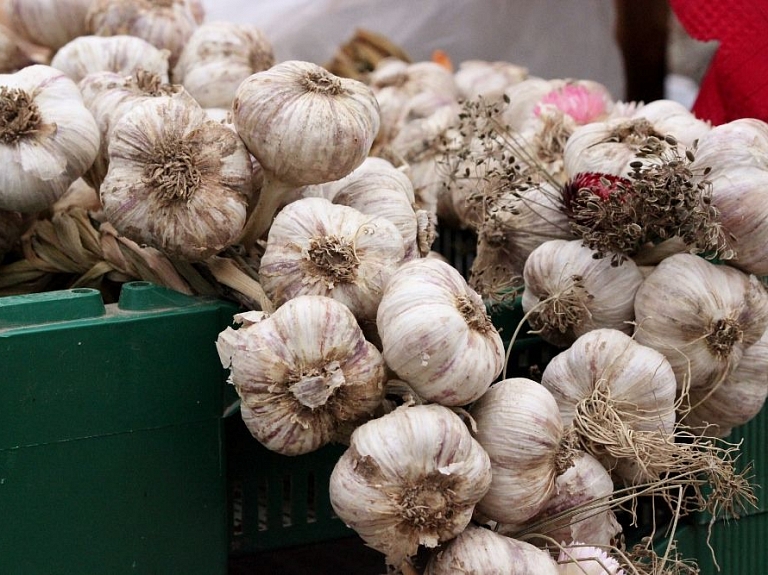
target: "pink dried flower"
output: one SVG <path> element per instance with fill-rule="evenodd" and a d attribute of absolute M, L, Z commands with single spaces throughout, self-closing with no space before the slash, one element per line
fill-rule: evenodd
<path fill-rule="evenodd" d="M 534 115 L 539 116 L 549 107 L 553 107 L 572 118 L 577 124 L 582 125 L 598 120 L 606 116 L 608 112 L 608 102 L 605 92 L 596 88 L 591 89 L 583 84 L 566 84 L 547 93 L 540 101 L 534 109 Z"/>

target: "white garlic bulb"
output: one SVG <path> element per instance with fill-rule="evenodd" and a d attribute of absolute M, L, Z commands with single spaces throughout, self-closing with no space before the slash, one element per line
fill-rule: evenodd
<path fill-rule="evenodd" d="M 607 547 L 614 544 L 622 529 L 611 507 L 611 499 L 614 492 L 614 483 L 608 471 L 595 457 L 580 451 L 573 459 L 573 465 L 555 479 L 555 487 L 550 498 L 537 514 L 521 525 L 500 526 L 499 532 L 513 536 L 521 532 L 526 533 L 526 539 L 542 547 L 552 547 L 552 540 L 558 545 L 584 542 L 601 547 Z M 546 539 L 539 540 L 535 534 L 545 535 Z"/>
<path fill-rule="evenodd" d="M 382 158 L 368 156 L 360 166 L 342 179 L 332 182 L 308 187 L 303 190 L 304 194 L 325 197 L 337 204 L 349 206 L 367 215 L 385 217 L 396 226 L 402 235 L 405 254 L 403 259 L 410 259 L 421 256 L 420 243 L 426 242 L 431 245 L 430 241 L 420 237 L 431 230 L 419 230 L 418 211 L 414 208 L 415 202 L 414 190 L 411 182 L 404 172 L 396 168 L 388 161 Z"/>
<path fill-rule="evenodd" d="M 475 504 L 486 492 L 491 480 L 491 469 L 488 455 L 472 437 L 466 425 L 452 410 L 439 405 L 400 406 L 392 412 L 362 424 L 352 434 L 349 447 L 336 464 L 331 474 L 329 488 L 331 505 L 339 518 L 355 530 L 367 545 L 385 554 L 387 563 L 396 567 L 417 553 L 419 546 L 432 548 L 455 537 L 465 529 L 470 522 Z"/>
<path fill-rule="evenodd" d="M 239 394 L 243 420 L 254 437 L 269 449 L 285 455 L 297 455 L 313 451 L 330 442 L 341 425 L 372 413 L 381 404 L 386 376 L 385 364 L 378 350 L 365 339 L 354 317 L 344 305 L 324 296 L 301 296 L 283 305 L 270 315 L 260 312 L 250 312 L 235 317 L 244 324 L 238 329 L 226 328 L 219 336 L 216 343 L 223 366 L 231 369 L 231 381 Z"/>
<path fill-rule="evenodd" d="M 557 575 L 559 572 L 556 564 L 549 554 L 529 543 L 501 535 L 486 528 L 470 525 L 454 539 L 433 554 L 423 575 L 454 575 L 460 573 L 490 575 Z"/>
<path fill-rule="evenodd" d="M 411 112 L 413 99 L 417 97 L 437 98 L 439 102 L 444 103 L 458 100 L 458 91 L 452 72 L 440 64 L 430 61 L 422 61 L 410 63 L 394 58 L 386 58 L 378 62 L 375 69 L 368 75 L 368 84 L 372 89 L 380 107 L 381 127 L 376 137 L 376 149 L 386 146 L 398 133 Z"/>
<path fill-rule="evenodd" d="M 618 561 L 599 546 L 575 542 L 561 549 L 557 559 L 558 569 L 558 575 L 625 575 L 625 571 L 621 567 Z"/>
<path fill-rule="evenodd" d="M 552 183 L 542 183 L 521 191 L 508 191 L 494 197 L 477 228 L 478 238 L 476 256 L 472 264 L 471 285 L 487 298 L 509 288 L 510 284 L 521 285 L 524 265 L 531 252 L 546 241 L 555 239 L 574 240 L 566 213 L 562 209 L 561 192 Z"/>
<path fill-rule="evenodd" d="M 138 243 L 149 245 L 172 257 L 190 261 L 204 260 L 231 245 L 238 239 L 246 220 L 246 209 L 251 191 L 251 166 L 249 154 L 242 142 L 232 130 L 208 118 L 204 110 L 192 101 L 170 97 L 155 97 L 138 102 L 114 124 L 109 143 L 109 168 L 100 189 L 105 216 L 120 233 Z"/>
<path fill-rule="evenodd" d="M 106 37 L 88 35 L 75 38 L 60 48 L 52 58 L 50 65 L 64 72 L 77 83 L 88 75 L 97 72 L 111 72 L 124 76 L 131 76 L 141 70 L 158 76 L 161 82 L 169 83 L 169 51 L 157 48 L 139 37 L 124 35 L 118 35 Z"/>
<path fill-rule="evenodd" d="M 252 74 L 270 68 L 275 62 L 273 48 L 261 29 L 252 24 L 220 21 L 203 23 L 195 29 L 185 45 L 173 70 L 173 83 L 182 84 L 203 107 L 230 108 L 237 89 L 240 83 Z"/>
<path fill-rule="evenodd" d="M 680 388 L 689 383 L 691 388 L 712 386 L 730 373 L 739 362 L 745 349 L 759 340 L 768 326 L 768 294 L 757 278 L 733 268 L 714 264 L 700 257 L 687 253 L 671 255 L 660 262 L 642 283 L 635 297 L 636 341 L 664 354 L 672 366 Z"/>
<path fill-rule="evenodd" d="M 742 118 L 714 127 L 700 138 L 692 167 L 699 173 L 706 169 L 710 170 L 706 177 L 712 184 L 712 204 L 719 210 L 721 224 L 726 232 L 728 245 L 735 251 L 735 256 L 727 262 L 747 272 L 759 275 L 768 275 L 768 214 L 766 210 L 765 191 L 768 184 L 768 124 L 762 120 L 751 118 Z"/>
<path fill-rule="evenodd" d="M 95 188 L 99 188 L 107 172 L 109 161 L 108 149 L 113 127 L 126 111 L 130 110 L 139 102 L 149 98 L 162 97 L 172 97 L 186 100 L 190 105 L 196 105 L 194 99 L 179 85 L 174 85 L 164 82 L 161 75 L 140 69 L 133 74 L 129 75 L 106 71 L 89 73 L 79 83 L 84 102 L 96 121 L 100 131 L 100 145 L 98 154 L 93 163 L 83 175 L 86 182 Z"/>
<path fill-rule="evenodd" d="M 557 403 L 548 390 L 536 382 L 525 378 L 509 378 L 496 383 L 471 406 L 470 413 L 476 424 L 475 437 L 490 456 L 493 477 L 489 491 L 477 505 L 477 511 L 484 517 L 499 523 L 521 524 L 538 514 L 548 502 L 555 488 L 555 479 L 572 464 L 573 453 L 566 436 Z"/>
<path fill-rule="evenodd" d="M 768 331 L 759 341 L 746 348 L 740 360 L 733 371 L 723 382 L 711 387 L 696 388 L 689 390 L 688 403 L 691 411 L 684 415 L 683 422 L 692 428 L 702 430 L 707 436 L 726 437 L 735 428 L 747 423 L 760 413 L 768 396 Z"/>
<path fill-rule="evenodd" d="M 384 356 L 390 368 L 403 380 L 409 383 L 417 394 L 426 400 L 450 406 L 458 406 L 470 403 L 482 396 L 501 371 L 504 359 L 504 349 L 500 335 L 489 317 L 482 298 L 469 287 L 458 271 L 449 264 L 434 258 L 420 258 L 403 263 L 390 277 L 379 305 L 376 320 Z"/>
<path fill-rule="evenodd" d="M 89 168 L 97 155 L 99 144 L 99 131 L 93 116 L 84 105 L 81 93 L 75 83 L 61 71 L 46 65 L 32 65 L 11 74 L 0 75 L 0 160 L 5 166 L 0 177 L 0 209 L 24 212 L 40 211 L 51 205 Z"/>
<path fill-rule="evenodd" d="M 101 36 L 128 35 L 139 37 L 160 49 L 169 50 L 169 63 L 172 69 L 182 50 L 192 34 L 205 17 L 202 0 L 90 0 L 88 10 L 84 20 L 88 33 Z"/>
<path fill-rule="evenodd" d="M 264 170 L 264 184 L 243 242 L 248 247 L 267 231 L 283 195 L 296 187 L 338 180 L 359 166 L 367 157 L 380 124 L 378 103 L 371 89 L 360 81 L 337 77 L 318 65 L 300 61 L 285 61 L 248 77 L 238 86 L 233 103 L 233 120 L 238 133 Z"/>
<path fill-rule="evenodd" d="M 270 228 L 266 246 L 259 268 L 259 276 L 263 287 L 275 304 L 279 305 L 299 295 L 312 294 L 331 297 L 347 305 L 359 319 L 374 319 L 387 282 L 404 257 L 402 236 L 394 224 L 384 217 L 366 215 L 351 207 L 334 204 L 324 198 L 308 197 L 293 201 L 279 212 Z"/>
<path fill-rule="evenodd" d="M 624 177 L 631 171 L 629 164 L 638 160 L 637 153 L 648 144 L 650 138 L 668 148 L 676 150 L 681 156 L 685 158 L 685 149 L 693 146 L 694 142 L 709 130 L 709 126 L 697 118 L 681 104 L 664 99 L 638 108 L 630 117 L 612 117 L 605 120 L 587 123 L 576 128 L 566 142 L 563 154 L 565 175 L 570 179 L 581 173 L 598 173 Z M 677 143 L 672 143 L 664 139 L 670 135 Z"/>
<path fill-rule="evenodd" d="M 29 42 L 37 46 L 42 46 L 55 50 L 63 46 L 68 42 L 87 33 L 85 17 L 93 0 L 6 0 L 4 10 L 8 26 L 18 35 Z"/>
<path fill-rule="evenodd" d="M 512 63 L 503 61 L 488 61 L 473 59 L 461 61 L 458 68 L 454 73 L 454 78 L 459 98 L 470 99 L 481 97 L 490 100 L 500 99 L 508 87 L 528 78 L 528 69 Z"/>
<path fill-rule="evenodd" d="M 651 459 L 654 455 L 653 446 L 661 447 L 670 441 L 675 429 L 676 381 L 670 362 L 659 352 L 639 343 L 623 332 L 607 328 L 600 328 L 588 332 L 578 338 L 570 347 L 553 358 L 544 369 L 541 383 L 555 398 L 565 425 L 573 425 L 583 448 L 623 479 L 630 481 L 636 480 L 636 464 L 645 469 L 662 462 Z M 632 442 L 647 441 L 642 446 Z"/>
<path fill-rule="evenodd" d="M 531 313 L 528 319 L 531 326 L 547 341 L 556 345 L 568 346 L 578 337 L 589 330 L 601 327 L 613 328 L 629 333 L 633 332 L 634 306 L 635 294 L 643 280 L 643 276 L 633 261 L 627 260 L 618 266 L 612 265 L 610 257 L 595 258 L 595 252 L 584 245 L 581 240 L 550 240 L 540 245 L 529 254 L 523 269 L 524 289 L 521 301 L 524 313 Z"/>

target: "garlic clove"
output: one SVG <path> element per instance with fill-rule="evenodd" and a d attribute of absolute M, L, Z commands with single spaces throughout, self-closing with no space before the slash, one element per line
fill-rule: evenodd
<path fill-rule="evenodd" d="M 458 535 L 469 525 L 474 506 L 487 490 L 491 479 L 491 470 L 488 455 L 472 437 L 464 422 L 447 407 L 431 404 L 399 407 L 392 412 L 363 424 L 353 432 L 348 449 L 337 462 L 331 474 L 329 488 L 331 503 L 338 517 L 355 530 L 367 545 L 385 554 L 387 563 L 396 567 L 417 553 L 419 546 L 431 548 Z"/>

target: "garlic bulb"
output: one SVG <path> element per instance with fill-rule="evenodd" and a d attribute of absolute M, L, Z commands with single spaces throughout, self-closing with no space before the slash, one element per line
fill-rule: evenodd
<path fill-rule="evenodd" d="M 24 212 L 40 211 L 54 203 L 67 189 L 71 183 L 82 175 L 95 159 L 99 145 L 99 131 L 92 115 L 83 104 L 82 96 L 76 84 L 61 71 L 45 65 L 32 65 L 12 74 L 0 75 L 0 160 L 5 166 L 0 177 L 0 209 Z"/>
<path fill-rule="evenodd" d="M 533 537 L 537 533 L 546 536 L 546 540 L 535 539 L 535 544 L 544 547 L 552 547 L 552 540 L 558 545 L 567 545 L 579 542 L 587 542 L 591 545 L 607 547 L 616 543 L 616 539 L 622 530 L 611 507 L 611 497 L 614 492 L 614 483 L 609 473 L 597 459 L 586 453 L 580 452 L 573 458 L 573 465 L 555 479 L 555 486 L 550 498 L 537 514 L 521 525 L 513 526 L 500 526 L 500 532 L 514 537 L 516 533 L 525 532 L 527 541 L 534 542 Z"/>
<path fill-rule="evenodd" d="M 219 21 L 204 23 L 195 29 L 185 45 L 173 70 L 173 83 L 182 84 L 203 107 L 231 107 L 237 89 L 240 83 L 252 74 L 265 70 L 274 65 L 275 59 L 272 47 L 261 29 L 251 24 Z"/>
<path fill-rule="evenodd" d="M 464 531 L 433 554 L 423 575 L 454 575 L 458 573 L 490 575 L 557 575 L 559 572 L 556 564 L 549 554 L 529 543 L 504 536 L 485 528 L 470 525 Z"/>
<path fill-rule="evenodd" d="M 504 359 L 504 350 L 501 338 L 488 315 L 483 301 L 477 293 L 469 287 L 458 271 L 449 264 L 435 258 L 420 258 L 403 263 L 391 276 L 379 304 L 376 321 L 384 355 L 388 365 L 401 379 L 409 383 L 419 396 L 429 401 L 449 406 L 458 406 L 470 403 L 482 396 L 501 371 Z"/>
<path fill-rule="evenodd" d="M 492 471 L 492 481 L 489 491 L 477 505 L 477 511 L 484 517 L 497 522 L 520 524 L 532 518 L 544 508 L 554 491 L 556 478 L 572 465 L 573 454 L 564 430 L 557 404 L 549 391 L 536 382 L 525 378 L 509 378 L 496 383 L 471 406 L 470 413 L 476 424 L 475 437 L 490 456 Z"/>
<path fill-rule="evenodd" d="M 559 575 L 625 575 L 625 571 L 621 567 L 618 561 L 598 546 L 589 546 L 576 542 L 571 545 L 565 547 L 560 551 L 557 561 Z"/>
<path fill-rule="evenodd" d="M 337 516 L 357 532 L 367 545 L 385 554 L 387 563 L 396 567 L 417 553 L 419 546 L 431 548 L 458 535 L 470 522 L 475 504 L 486 492 L 491 480 L 491 469 L 488 455 L 473 438 L 461 418 L 446 407 L 432 404 L 398 407 L 395 411 L 360 425 L 352 434 L 349 447 L 339 459 L 332 472 L 329 485 L 330 501 Z"/>
<path fill-rule="evenodd" d="M 87 34 L 85 19 L 92 0 L 6 0 L 4 10 L 8 26 L 18 35 L 32 44 L 56 50 L 75 38 Z"/>
<path fill-rule="evenodd" d="M 124 75 L 114 72 L 93 72 L 86 75 L 79 83 L 84 102 L 98 124 L 100 135 L 100 145 L 98 154 L 93 163 L 83 175 L 85 181 L 95 188 L 99 188 L 107 172 L 109 161 L 108 149 L 113 127 L 126 111 L 130 110 L 139 102 L 149 98 L 162 97 L 172 97 L 186 100 L 187 103 L 197 105 L 193 98 L 179 85 L 165 83 L 160 75 L 139 69 L 133 75 Z"/>
<path fill-rule="evenodd" d="M 264 170 L 264 185 L 243 241 L 249 247 L 266 232 L 283 195 L 295 187 L 338 180 L 359 166 L 368 155 L 380 123 L 378 103 L 370 88 L 359 81 L 337 77 L 319 66 L 308 62 L 287 61 L 247 77 L 238 87 L 233 104 L 233 120 L 238 133 Z"/>
<path fill-rule="evenodd" d="M 375 138 L 375 150 L 385 146 L 396 136 L 411 112 L 413 99 L 419 97 L 433 99 L 437 98 L 438 104 L 431 109 L 434 110 L 444 104 L 458 99 L 458 91 L 452 72 L 436 62 L 424 61 L 409 63 L 393 58 L 386 58 L 378 62 L 375 69 L 368 75 L 368 84 L 373 91 L 380 107 L 381 128 Z"/>
<path fill-rule="evenodd" d="M 393 223 L 383 217 L 366 215 L 351 207 L 334 204 L 324 198 L 306 197 L 290 203 L 279 212 L 270 228 L 266 246 L 259 268 L 259 276 L 264 289 L 275 304 L 279 305 L 299 295 L 312 294 L 331 297 L 347 305 L 358 319 L 374 320 L 386 283 L 404 257 L 403 238 Z"/>
<path fill-rule="evenodd" d="M 768 332 L 765 332 L 759 341 L 746 348 L 740 360 L 733 371 L 723 382 L 712 387 L 708 387 L 691 389 L 687 400 L 692 410 L 684 415 L 683 422 L 693 428 L 702 430 L 707 436 L 726 437 L 735 428 L 745 424 L 758 415 L 761 411 L 768 395 Z"/>
<path fill-rule="evenodd" d="M 422 256 L 421 249 L 426 245 L 428 252 L 432 242 L 428 239 L 420 236 L 431 233 L 431 229 L 419 230 L 419 211 L 414 209 L 415 199 L 413 187 L 409 179 L 404 172 L 396 168 L 388 161 L 382 158 L 370 156 L 357 168 L 340 180 L 308 187 L 304 189 L 303 194 L 316 195 L 328 198 L 334 203 L 351 207 L 367 215 L 385 217 L 396 226 L 402 235 L 405 253 L 404 260 Z"/>
<path fill-rule="evenodd" d="M 459 98 L 470 99 L 480 97 L 490 100 L 500 99 L 508 87 L 528 78 L 528 69 L 512 63 L 501 61 L 488 61 L 472 59 L 462 61 L 454 74 L 454 79 L 457 89 Z"/>
<path fill-rule="evenodd" d="M 714 264 L 698 256 L 686 253 L 673 255 L 661 261 L 643 282 L 637 292 L 635 300 L 636 334 L 637 342 L 657 350 L 664 354 L 673 368 L 679 388 L 689 383 L 691 388 L 708 387 L 728 376 L 740 361 L 744 350 L 759 340 L 768 326 L 768 295 L 758 279 L 734 268 Z"/>
<path fill-rule="evenodd" d="M 570 347 L 553 358 L 544 369 L 541 383 L 555 398 L 565 425 L 573 425 L 583 448 L 610 468 L 622 479 L 633 481 L 637 472 L 635 464 L 645 469 L 661 461 L 652 460 L 654 445 L 661 446 L 673 436 L 676 417 L 675 411 L 676 381 L 670 362 L 658 351 L 640 344 L 623 332 L 606 327 L 590 331 L 579 337 Z M 648 442 L 650 446 L 633 444 L 642 440 Z M 616 459 L 621 464 L 616 468 Z"/>
<path fill-rule="evenodd" d="M 531 313 L 528 319 L 531 326 L 548 342 L 564 346 L 570 345 L 576 338 L 590 330 L 601 327 L 611 328 L 630 333 L 634 330 L 631 322 L 634 318 L 634 296 L 643 280 L 643 276 L 633 261 L 629 260 L 618 266 L 612 265 L 610 258 L 595 258 L 595 252 L 584 245 L 581 240 L 549 240 L 530 252 L 523 269 L 524 287 L 521 304 L 525 313 Z"/>
<path fill-rule="evenodd" d="M 3 25 L 0 25 L 0 73 L 6 74 L 15 72 L 34 63 L 30 56 L 23 48 L 20 39 L 10 29 Z"/>
<path fill-rule="evenodd" d="M 744 118 L 716 126 L 700 138 L 693 167 L 699 172 L 710 169 L 706 177 L 712 184 L 712 202 L 719 212 L 722 224 L 727 233 L 728 244 L 735 252 L 735 256 L 727 262 L 749 273 L 768 276 L 768 215 L 766 211 L 765 190 L 768 183 L 768 123 L 752 118 Z"/>
<path fill-rule="evenodd" d="M 219 336 L 216 343 L 223 366 L 231 369 L 231 379 L 240 398 L 243 420 L 254 437 L 269 449 L 285 455 L 297 455 L 313 451 L 330 442 L 339 427 L 373 412 L 381 404 L 386 374 L 384 362 L 378 350 L 365 339 L 354 317 L 344 305 L 324 296 L 301 296 L 287 302 L 270 315 L 260 312 L 249 312 L 235 317 L 244 324 L 238 329 L 226 328 Z"/>
<path fill-rule="evenodd" d="M 60 48 L 52 58 L 50 65 L 64 72 L 76 82 L 80 82 L 87 75 L 97 72 L 111 72 L 124 76 L 132 76 L 141 70 L 158 76 L 161 82 L 165 83 L 169 82 L 169 51 L 159 49 L 143 39 L 134 36 L 120 35 L 106 37 L 89 35 L 75 38 Z"/>
<path fill-rule="evenodd" d="M 549 183 L 542 183 L 523 190 L 506 190 L 490 198 L 488 208 L 477 228 L 478 237 L 476 257 L 472 264 L 470 284 L 487 298 L 513 287 L 522 285 L 522 276 L 525 262 L 533 250 L 545 242 L 553 239 L 574 240 L 566 215 L 563 211 L 561 195 L 555 186 Z"/>
<path fill-rule="evenodd" d="M 208 118 L 204 110 L 192 101 L 170 97 L 157 97 L 138 102 L 117 121 L 112 130 L 109 145 L 109 169 L 99 190 L 106 217 L 121 234 L 141 244 L 147 244 L 172 257 L 190 261 L 199 261 L 210 257 L 236 241 L 245 223 L 247 205 L 251 191 L 251 169 L 250 158 L 244 144 L 232 130 Z"/>
<path fill-rule="evenodd" d="M 691 148 L 696 140 L 702 137 L 710 128 L 707 124 L 695 118 L 691 112 L 678 103 L 666 100 L 660 100 L 638 108 L 630 117 L 614 117 L 601 121 L 590 122 L 576 128 L 566 142 L 563 154 L 565 173 L 570 179 L 580 173 L 592 172 L 624 177 L 631 171 L 630 163 L 638 161 L 638 152 L 650 143 L 670 149 L 675 150 L 684 157 L 686 148 Z M 671 136 L 673 141 L 666 140 L 666 136 Z"/>
<path fill-rule="evenodd" d="M 204 8 L 201 0 L 89 0 L 89 6 L 84 20 L 88 33 L 101 36 L 129 35 L 141 38 L 160 49 L 167 49 L 169 53 L 169 63 L 172 69 L 178 59 L 183 48 L 204 17 Z"/>

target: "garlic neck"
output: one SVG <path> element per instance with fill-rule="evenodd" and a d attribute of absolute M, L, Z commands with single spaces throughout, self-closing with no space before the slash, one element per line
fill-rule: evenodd
<path fill-rule="evenodd" d="M 32 97 L 26 92 L 17 88 L 10 88 L 3 86 L 0 90 L 0 141 L 6 144 L 12 144 L 39 131 L 42 123 L 39 110 Z"/>
<path fill-rule="evenodd" d="M 492 322 L 487 313 L 484 305 L 481 305 L 466 294 L 456 295 L 456 307 L 463 317 L 469 327 L 474 330 L 481 333 L 489 333 L 493 328 Z"/>
<path fill-rule="evenodd" d="M 311 92 L 332 96 L 336 96 L 344 92 L 340 80 L 331 74 L 323 71 L 314 71 L 306 74 L 302 79 L 302 84 L 305 89 Z"/>

